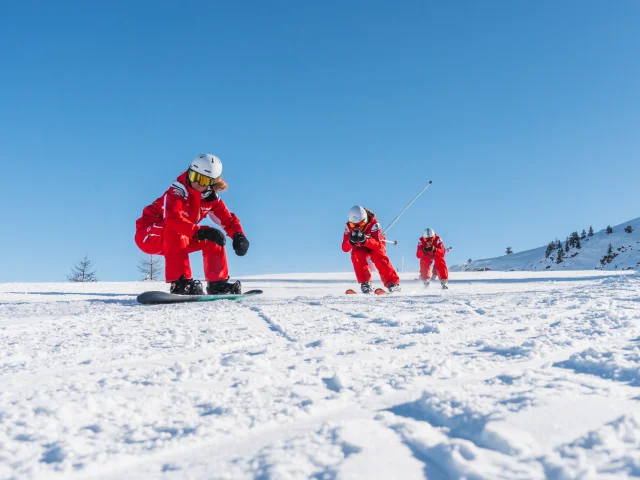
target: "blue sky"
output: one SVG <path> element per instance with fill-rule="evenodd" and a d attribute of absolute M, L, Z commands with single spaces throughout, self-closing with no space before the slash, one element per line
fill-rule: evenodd
<path fill-rule="evenodd" d="M 432 226 L 454 250 L 446 257 L 449 263 L 500 255 L 508 244 L 518 251 L 543 245 L 553 238 L 593 225 L 596 230 L 640 216 L 637 191 L 640 172 L 640 73 L 639 1 L 495 1 L 489 2 L 375 1 L 161 2 L 3 2 L 0 6 L 0 169 L 3 215 L 0 242 L 0 281 L 63 281 L 74 263 L 88 254 L 103 281 L 136 280 L 139 253 L 133 241 L 134 225 L 144 206 L 155 200 L 198 153 L 209 152 L 221 157 L 230 189 L 222 198 L 241 219 L 252 248 L 246 257 L 229 256 L 232 276 L 266 273 L 351 270 L 350 258 L 339 249 L 348 208 L 359 203 L 375 211 L 385 226 L 430 179 L 435 183 L 388 233 L 401 244 L 388 250 L 393 263 L 416 267 L 415 244 L 424 227 Z M 192 255 L 195 271 L 201 276 L 201 261 Z"/>

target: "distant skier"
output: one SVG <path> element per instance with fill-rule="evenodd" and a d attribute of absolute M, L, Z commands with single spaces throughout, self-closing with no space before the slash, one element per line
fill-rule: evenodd
<path fill-rule="evenodd" d="M 350 209 L 341 247 L 345 253 L 351 251 L 351 257 L 357 280 L 361 285 L 362 293 L 372 293 L 371 280 L 372 276 L 368 261 L 369 257 L 377 269 L 384 284 L 390 292 L 400 290 L 399 278 L 386 254 L 386 247 L 385 238 L 375 217 L 374 213 L 360 206 L 355 206 Z"/>
<path fill-rule="evenodd" d="M 228 281 L 229 277 L 225 248 L 226 240 L 224 233 L 218 229 L 207 226 L 197 226 L 207 215 L 215 223 L 223 228 L 227 235 L 233 239 L 232 247 L 237 255 L 242 256 L 246 254 L 250 244 L 245 236 L 238 217 L 229 211 L 218 195 L 219 191 L 227 190 L 226 182 L 221 178 L 222 163 L 215 155 L 203 154 L 195 158 L 187 170 L 183 172 L 164 194 L 144 209 L 142 215 L 136 222 L 135 243 L 146 254 L 165 256 L 165 280 L 171 283 L 170 292 L 177 294 L 198 295 L 204 293 L 201 282 L 193 279 L 188 254 L 201 250 L 203 253 L 205 278 L 207 282 L 207 294 L 241 294 L 241 285 L 239 281 L 232 283 Z"/>
<path fill-rule="evenodd" d="M 420 259 L 420 278 L 426 287 L 428 287 L 432 276 L 431 270 L 432 262 L 434 266 L 435 273 L 440 280 L 443 289 L 447 289 L 448 275 L 448 269 L 444 258 L 446 251 L 445 247 L 440 237 L 436 235 L 432 228 L 427 228 L 424 232 L 418 243 L 416 256 Z"/>

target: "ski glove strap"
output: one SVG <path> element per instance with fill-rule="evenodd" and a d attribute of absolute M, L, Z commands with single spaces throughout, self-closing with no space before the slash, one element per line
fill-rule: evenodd
<path fill-rule="evenodd" d="M 249 246 L 249 242 L 243 233 L 237 232 L 234 236 L 232 245 L 235 252 L 237 256 L 243 256 L 247 253 Z"/>
<path fill-rule="evenodd" d="M 205 226 L 203 226 L 195 233 L 194 239 L 200 241 L 204 241 L 206 240 L 211 241 L 221 246 L 225 246 L 226 240 L 224 233 L 217 229 Z"/>

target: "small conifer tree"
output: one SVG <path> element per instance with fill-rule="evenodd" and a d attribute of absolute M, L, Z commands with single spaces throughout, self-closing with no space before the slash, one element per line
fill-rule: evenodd
<path fill-rule="evenodd" d="M 553 241 L 551 241 L 547 246 L 545 253 L 545 258 L 549 258 L 551 254 L 555 248 L 555 242 Z"/>
<path fill-rule="evenodd" d="M 570 246 L 575 248 L 580 239 L 580 237 L 576 230 L 570 234 Z"/>

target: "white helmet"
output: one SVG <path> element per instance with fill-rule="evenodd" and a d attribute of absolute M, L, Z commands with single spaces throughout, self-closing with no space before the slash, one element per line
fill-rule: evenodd
<path fill-rule="evenodd" d="M 198 156 L 191 162 L 190 169 L 201 174 L 215 179 L 221 176 L 222 170 L 222 164 L 219 158 L 210 154 L 203 154 Z"/>
<path fill-rule="evenodd" d="M 435 237 L 435 232 L 432 228 L 428 228 L 424 230 L 423 234 L 423 238 L 431 238 Z"/>
<path fill-rule="evenodd" d="M 350 209 L 348 217 L 349 222 L 355 223 L 359 223 L 367 220 L 368 216 L 366 211 L 363 207 L 359 206 L 354 206 Z"/>

